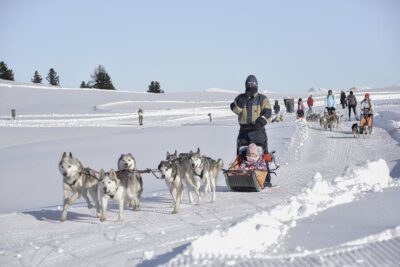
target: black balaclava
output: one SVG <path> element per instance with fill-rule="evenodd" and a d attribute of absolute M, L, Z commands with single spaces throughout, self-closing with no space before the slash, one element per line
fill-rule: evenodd
<path fill-rule="evenodd" d="M 253 75 L 249 75 L 246 80 L 245 84 L 246 90 L 246 94 L 250 97 L 255 96 L 258 92 L 258 82 L 255 76 Z"/>

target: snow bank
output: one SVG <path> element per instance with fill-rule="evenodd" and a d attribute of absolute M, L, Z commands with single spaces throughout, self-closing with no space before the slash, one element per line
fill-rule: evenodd
<path fill-rule="evenodd" d="M 207 93 L 227 93 L 238 94 L 241 92 L 233 90 L 229 90 L 218 88 L 209 88 L 205 90 L 203 90 Z"/>
<path fill-rule="evenodd" d="M 348 168 L 343 177 L 338 177 L 331 182 L 327 181 L 318 172 L 314 177 L 298 196 L 291 197 L 288 201 L 275 207 L 268 211 L 260 213 L 237 224 L 225 230 L 216 230 L 195 240 L 183 254 L 182 257 L 192 257 L 195 259 L 200 259 L 208 257 L 218 257 L 220 258 L 234 256 L 249 257 L 258 257 L 272 245 L 275 244 L 284 237 L 289 229 L 296 226 L 296 220 L 307 217 L 334 206 L 350 202 L 362 196 L 364 192 L 373 192 L 380 191 L 384 188 L 392 186 L 399 186 L 399 183 L 393 181 L 389 174 L 389 168 L 384 160 L 382 159 L 372 162 L 368 162 L 363 166 L 352 168 Z M 179 262 L 179 256 L 173 260 Z"/>
<path fill-rule="evenodd" d="M 400 143 L 400 113 L 398 112 L 386 111 L 382 111 L 377 114 L 374 118 L 374 124 L 379 127 L 384 129 L 390 134 L 393 139 Z"/>

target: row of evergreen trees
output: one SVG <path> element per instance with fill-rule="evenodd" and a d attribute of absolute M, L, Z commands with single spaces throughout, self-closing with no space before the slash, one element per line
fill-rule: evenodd
<path fill-rule="evenodd" d="M 49 72 L 46 78 L 46 79 L 49 83 L 49 84 L 54 86 L 58 86 L 60 85 L 59 81 L 59 77 L 56 71 L 52 68 L 50 68 Z M 38 71 L 36 70 L 32 79 L 30 80 L 34 83 L 42 83 L 42 78 Z"/>
<path fill-rule="evenodd" d="M 93 88 L 111 90 L 116 90 L 112 83 L 110 75 L 106 71 L 104 66 L 99 65 L 91 76 L 92 80 L 87 82 L 83 81 L 81 83 L 80 88 Z M 14 74 L 12 69 L 8 69 L 7 65 L 2 60 L 0 63 L 0 79 L 9 80 L 14 81 Z M 51 67 L 46 78 L 49 84 L 57 86 L 60 85 L 59 78 L 56 71 Z M 164 93 L 158 81 L 151 81 L 149 88 L 147 92 L 154 93 Z M 34 83 L 42 83 L 42 78 L 38 71 L 36 70 L 32 79 L 30 80 Z"/>
<path fill-rule="evenodd" d="M 14 81 L 14 75 L 13 70 L 8 68 L 6 63 L 2 60 L 0 63 L 0 79 L 9 80 Z M 50 68 L 49 72 L 46 78 L 50 85 L 55 85 L 55 86 L 59 85 L 59 77 L 56 72 L 53 68 Z M 38 71 L 36 70 L 32 79 L 30 80 L 34 83 L 42 83 L 42 78 Z"/>

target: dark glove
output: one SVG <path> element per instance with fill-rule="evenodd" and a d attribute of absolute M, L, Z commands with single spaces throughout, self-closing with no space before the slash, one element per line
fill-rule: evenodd
<path fill-rule="evenodd" d="M 260 117 L 258 117 L 255 122 L 255 127 L 257 128 L 261 128 L 265 126 L 267 122 L 266 121 L 266 120 Z"/>
<path fill-rule="evenodd" d="M 242 109 L 245 108 L 245 107 L 247 103 L 247 98 L 245 94 L 242 94 L 238 96 L 236 100 L 236 105 L 240 108 Z"/>

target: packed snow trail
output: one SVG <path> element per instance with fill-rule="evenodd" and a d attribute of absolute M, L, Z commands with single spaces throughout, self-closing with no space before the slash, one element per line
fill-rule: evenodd
<path fill-rule="evenodd" d="M 378 159 L 382 156 L 382 152 L 375 148 L 387 149 L 393 144 L 393 140 L 387 137 L 387 133 L 381 129 L 375 129 L 375 134 L 367 140 L 359 139 L 354 139 L 351 133 L 347 131 L 332 131 L 334 132 L 320 130 L 318 124 L 303 124 L 301 123 L 293 140 L 289 152 L 290 163 L 280 170 L 278 179 L 280 188 L 285 188 L 285 192 L 279 192 L 281 197 L 289 195 L 295 195 L 297 190 L 301 189 L 304 184 L 312 177 L 313 173 L 318 172 L 322 173 L 324 177 L 332 179 L 340 175 L 348 168 L 369 160 Z M 203 263 L 214 266 L 235 264 L 240 266 L 240 262 L 246 266 L 254 261 L 246 257 L 242 258 L 237 255 L 232 257 L 221 255 L 217 256 L 210 254 L 206 256 L 198 258 L 183 253 L 170 261 L 167 265 L 175 266 L 179 266 L 187 264 L 203 265 Z M 298 257 L 294 262 L 291 255 L 285 259 L 271 260 L 269 265 L 268 255 L 272 256 L 274 253 L 265 252 L 266 257 L 261 260 L 255 260 L 254 263 L 258 262 L 262 265 L 267 265 L 276 266 L 275 264 L 286 266 L 287 261 L 293 261 L 294 266 L 308 266 L 319 265 L 314 256 Z M 357 254 L 345 253 L 335 253 L 333 261 L 336 265 L 342 263 L 358 263 L 360 260 Z M 389 240 L 382 245 L 389 249 L 388 254 L 391 255 L 384 260 L 390 263 L 394 263 L 400 260 L 400 256 L 395 256 L 397 251 L 389 248 L 396 243 L 398 238 L 396 235 L 393 240 Z M 268 208 L 264 203 L 272 204 L 277 190 L 270 190 L 272 191 L 262 195 L 261 199 L 255 202 L 260 207 L 260 211 Z M 362 261 L 363 266 L 375 266 L 379 261 L 371 261 L 368 257 Z M 368 244 L 364 250 L 358 247 L 357 249 L 361 254 L 367 252 L 369 247 L 374 245 Z M 354 163 L 350 166 L 342 163 L 344 161 Z M 350 123 L 345 123 L 344 127 L 348 128 Z M 322 253 L 318 253 L 317 258 L 322 257 Z M 356 260 L 352 261 L 354 256 Z M 295 178 L 292 174 L 296 174 Z M 319 145 L 322 144 L 323 148 Z"/>
<path fill-rule="evenodd" d="M 217 201 L 213 204 L 205 200 L 198 206 L 189 205 L 186 200 L 179 215 L 171 215 L 172 200 L 167 190 L 158 192 L 152 197 L 143 198 L 140 212 L 125 210 L 126 220 L 122 222 L 116 222 L 116 205 L 110 205 L 109 221 L 100 223 L 87 208 L 77 205 L 71 209 L 68 221 L 62 224 L 58 223 L 60 212 L 56 207 L 18 213 L 1 215 L 0 226 L 2 237 L 0 263 L 4 265 L 19 266 L 44 266 L 65 265 L 86 266 L 90 265 L 107 266 L 136 265 L 151 266 L 167 263 L 186 248 L 190 242 L 206 233 L 216 229 L 227 229 L 232 225 L 261 211 L 265 211 L 295 195 L 319 172 L 325 177 L 334 178 L 341 175 L 348 164 L 343 162 L 345 158 L 354 165 L 382 157 L 384 151 L 393 150 L 394 142 L 383 129 L 376 128 L 374 134 L 368 140 L 354 139 L 349 131 L 340 131 L 329 132 L 321 131 L 317 124 L 305 124 L 297 122 L 286 122 L 269 128 L 271 148 L 275 143 L 271 137 L 275 127 L 294 126 L 294 131 L 289 135 L 286 148 L 278 152 L 278 160 L 282 166 L 272 181 L 279 186 L 260 193 L 241 193 L 227 192 L 221 176 L 217 194 Z M 276 266 L 286 266 L 290 259 L 273 259 L 251 260 L 238 258 L 234 261 L 239 265 L 258 264 Z M 396 237 L 381 248 L 388 254 L 387 261 L 400 260 L 395 245 L 397 241 Z M 292 260 L 293 266 L 306 265 L 318 265 L 319 254 Z M 338 257 L 334 262 L 346 262 L 349 255 L 334 250 L 331 257 Z M 215 266 L 223 264 L 229 265 L 227 258 L 210 258 Z M 363 266 L 375 266 L 368 257 L 364 257 Z M 363 253 L 374 247 L 374 243 L 359 249 Z M 191 265 L 196 265 L 194 259 L 184 257 L 183 262 L 187 262 Z M 387 162 L 395 159 L 396 150 L 390 155 L 386 155 Z M 349 129 L 349 124 L 342 128 Z"/>

